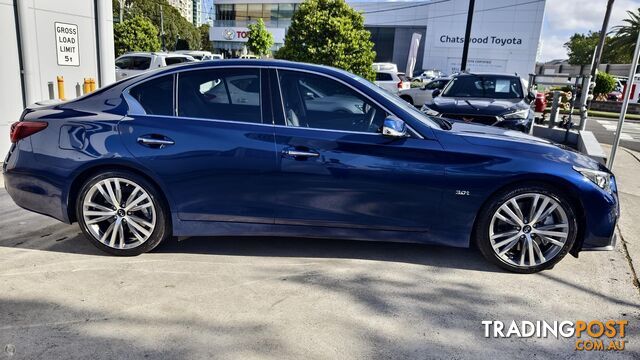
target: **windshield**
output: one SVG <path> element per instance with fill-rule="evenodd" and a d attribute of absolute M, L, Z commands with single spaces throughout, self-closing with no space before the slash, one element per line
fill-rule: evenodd
<path fill-rule="evenodd" d="M 412 114 L 415 119 L 422 122 L 428 126 L 447 130 L 451 128 L 451 123 L 441 118 L 436 118 L 428 116 L 417 109 L 412 105 L 387 91 L 381 89 L 381 88 L 365 79 L 356 75 L 346 72 L 344 72 L 362 84 L 368 87 L 384 97 L 388 100 Z"/>
<path fill-rule="evenodd" d="M 519 77 L 510 76 L 482 75 L 470 74 L 454 77 L 444 89 L 441 96 L 446 97 L 468 97 L 481 98 L 504 99 L 523 98 L 523 94 Z"/>

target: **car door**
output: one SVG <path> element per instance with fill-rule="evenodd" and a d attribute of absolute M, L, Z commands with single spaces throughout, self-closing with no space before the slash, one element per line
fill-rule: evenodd
<path fill-rule="evenodd" d="M 219 221 L 235 221 L 261 223 L 273 223 L 274 193 L 274 177 L 277 171 L 272 120 L 270 113 L 270 102 L 265 109 L 261 97 L 266 95 L 261 88 L 261 70 L 257 68 L 229 68 L 216 67 L 184 71 L 146 81 L 130 89 L 126 95 L 134 111 L 120 124 L 120 132 L 127 147 L 144 168 L 148 169 L 160 178 L 176 204 L 175 211 L 181 220 Z M 234 102 L 228 91 L 228 80 L 241 76 L 255 83 L 245 95 L 254 99 L 241 104 Z M 174 98 L 174 87 L 178 94 Z"/>
<path fill-rule="evenodd" d="M 276 214 L 276 223 L 345 227 L 361 227 L 371 229 L 427 231 L 438 219 L 443 177 L 443 168 L 438 159 L 442 149 L 437 141 L 420 138 L 416 132 L 409 138 L 394 139 L 381 135 L 380 129 L 389 112 L 342 81 L 319 74 L 279 69 L 273 74 L 280 86 L 281 99 L 274 103 L 274 109 L 281 105 L 283 123 L 275 129 L 280 174 Z M 309 87 L 317 90 L 313 96 L 308 94 Z M 324 106 L 315 106 L 320 101 Z"/>

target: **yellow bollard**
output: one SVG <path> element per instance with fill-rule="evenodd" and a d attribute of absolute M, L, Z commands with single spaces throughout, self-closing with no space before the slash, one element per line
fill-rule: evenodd
<path fill-rule="evenodd" d="M 89 80 L 88 78 L 84 78 L 83 89 L 83 94 L 88 94 L 90 91 L 90 87 Z"/>
<path fill-rule="evenodd" d="M 58 94 L 58 98 L 61 100 L 65 100 L 64 84 L 64 80 L 63 76 L 57 76 L 57 82 Z"/>
<path fill-rule="evenodd" d="M 96 90 L 96 83 L 94 78 L 90 78 L 90 91 L 92 92 Z"/>

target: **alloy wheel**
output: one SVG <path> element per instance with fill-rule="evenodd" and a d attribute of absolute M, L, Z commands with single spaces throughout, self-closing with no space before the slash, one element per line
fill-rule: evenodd
<path fill-rule="evenodd" d="M 494 251 L 500 260 L 512 266 L 527 268 L 541 265 L 552 260 L 560 253 L 569 237 L 569 223 L 565 209 L 555 198 L 539 193 L 525 193 L 511 198 L 504 202 L 495 212 L 490 222 L 489 235 L 490 243 Z"/>
<path fill-rule="evenodd" d="M 141 186 L 130 180 L 122 178 L 107 178 L 96 182 L 85 195 L 82 204 L 82 216 L 87 229 L 92 236 L 101 243 L 113 249 L 129 249 L 138 247 L 148 240 L 154 231 L 156 224 L 156 210 L 152 199 L 147 191 Z"/>

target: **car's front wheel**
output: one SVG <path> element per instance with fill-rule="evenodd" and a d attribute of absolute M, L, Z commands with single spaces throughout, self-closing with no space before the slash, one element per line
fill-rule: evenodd
<path fill-rule="evenodd" d="M 486 259 L 507 270 L 522 273 L 534 273 L 551 267 L 562 259 L 570 250 L 575 240 L 578 226 L 575 213 L 571 204 L 559 191 L 551 187 L 535 185 L 522 185 L 500 192 L 485 206 L 479 215 L 475 231 L 477 245 Z"/>
<path fill-rule="evenodd" d="M 167 213 L 157 189 L 145 179 L 133 173 L 122 171 L 111 171 L 90 177 L 84 184 L 76 201 L 76 212 L 79 224 L 85 236 L 89 238 L 93 244 L 104 251 L 114 255 L 126 256 L 137 255 L 152 250 L 170 233 L 167 220 Z"/>

